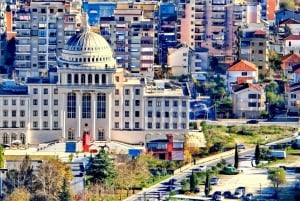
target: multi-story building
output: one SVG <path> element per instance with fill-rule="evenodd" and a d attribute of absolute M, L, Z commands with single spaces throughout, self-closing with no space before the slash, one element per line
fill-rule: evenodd
<path fill-rule="evenodd" d="M 113 16 L 109 17 L 100 17 L 100 33 L 108 40 L 115 52 L 115 56 L 117 61 L 117 64 L 129 71 L 146 75 L 153 75 L 154 53 L 154 41 L 155 36 L 154 31 L 154 23 L 153 16 L 149 15 L 150 11 L 154 12 L 156 5 L 155 3 L 146 4 L 122 3 L 118 3 Z M 148 12 L 143 11 L 144 7 Z"/>
<path fill-rule="evenodd" d="M 105 39 L 101 36 L 88 30 L 70 37 L 58 59 L 58 67 L 52 67 L 48 69 L 47 77 L 39 78 L 27 78 L 24 86 L 13 81 L 3 82 L 0 92 L 0 114 L 0 139 L 0 143 L 9 144 L 16 140 L 20 140 L 24 144 L 28 143 L 33 144 L 58 140 L 74 141 L 82 139 L 82 133 L 88 133 L 93 140 L 100 141 L 107 141 L 114 140 L 136 144 L 145 141 L 145 135 L 159 134 L 161 135 L 174 134 L 174 139 L 178 136 L 183 136 L 188 130 L 189 95 L 180 86 L 171 84 L 166 81 L 155 81 L 140 75 L 131 74 L 123 68 L 118 68 L 111 48 Z"/>
<path fill-rule="evenodd" d="M 258 67 L 259 73 L 262 74 L 269 68 L 268 63 L 268 41 L 269 43 L 268 34 L 265 30 L 251 30 L 250 28 L 242 31 L 242 35 L 240 39 L 240 57 L 241 59 L 246 60 L 254 64 Z"/>
<path fill-rule="evenodd" d="M 16 59 L 15 64 L 18 75 L 21 79 L 25 79 L 27 77 L 40 77 L 38 76 L 46 77 L 48 68 L 56 65 L 56 57 L 60 55 L 65 42 L 73 35 L 80 30 L 81 18 L 80 19 L 81 7 L 79 1 L 69 2 L 71 1 L 61 1 L 57 0 L 53 1 L 33 0 L 28 4 L 20 4 L 16 11 L 14 19 L 15 29 L 17 33 L 16 38 Z"/>

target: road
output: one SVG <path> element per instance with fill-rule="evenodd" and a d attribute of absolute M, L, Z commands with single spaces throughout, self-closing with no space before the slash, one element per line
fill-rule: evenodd
<path fill-rule="evenodd" d="M 171 179 L 175 179 L 177 184 L 179 184 L 182 179 L 189 177 L 187 176 L 191 174 L 193 168 L 199 167 L 199 163 L 198 165 L 191 166 L 190 168 L 184 171 L 179 173 L 168 179 L 160 183 L 134 195 L 124 200 L 125 201 L 154 201 L 163 200 L 168 197 L 169 197 L 169 192 L 167 189 L 168 185 L 165 183 Z M 222 158 L 217 157 L 216 159 L 206 163 L 200 164 L 209 167 L 215 166 Z M 254 153 L 254 149 L 250 149 L 243 151 L 240 157 L 243 157 Z M 225 157 L 223 157 L 227 162 L 228 163 L 233 163 L 233 155 Z"/>

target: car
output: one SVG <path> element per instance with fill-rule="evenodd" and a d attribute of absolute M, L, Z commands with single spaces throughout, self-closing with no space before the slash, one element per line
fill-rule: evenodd
<path fill-rule="evenodd" d="M 217 185 L 219 183 L 220 179 L 218 177 L 214 177 L 210 179 L 210 184 L 213 185 Z"/>
<path fill-rule="evenodd" d="M 237 149 L 246 149 L 246 146 L 243 144 L 238 144 L 237 147 Z"/>
<path fill-rule="evenodd" d="M 250 120 L 249 120 L 245 123 L 250 124 L 255 124 L 259 123 L 259 121 L 254 119 Z"/>
<path fill-rule="evenodd" d="M 201 171 L 205 171 L 207 168 L 208 167 L 204 165 L 200 165 L 199 168 Z"/>
<path fill-rule="evenodd" d="M 224 196 L 223 196 L 221 191 L 215 191 L 212 196 L 213 200 L 218 201 L 224 200 Z"/>
<path fill-rule="evenodd" d="M 253 194 L 251 193 L 247 193 L 244 198 L 244 201 L 251 201 L 253 197 Z"/>
<path fill-rule="evenodd" d="M 176 187 L 171 185 L 170 185 L 168 186 L 167 187 L 167 191 L 172 191 L 176 189 Z"/>
<path fill-rule="evenodd" d="M 232 196 L 232 198 L 239 199 L 243 197 L 243 195 L 241 191 L 236 191 Z"/>
<path fill-rule="evenodd" d="M 224 198 L 231 198 L 232 197 L 232 193 L 229 191 L 224 191 L 223 194 Z"/>

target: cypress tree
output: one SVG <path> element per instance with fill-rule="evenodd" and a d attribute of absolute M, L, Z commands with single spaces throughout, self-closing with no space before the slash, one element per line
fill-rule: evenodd
<path fill-rule="evenodd" d="M 62 188 L 62 190 L 59 195 L 59 200 L 62 201 L 71 201 L 71 197 L 68 185 L 67 186 L 67 181 L 64 177 Z"/>
<path fill-rule="evenodd" d="M 261 156 L 259 144 L 257 143 L 255 150 L 254 157 L 255 155 L 255 164 L 258 165 L 259 165 Z"/>
<path fill-rule="evenodd" d="M 209 194 L 211 189 L 210 180 L 210 176 L 208 170 L 206 173 L 205 188 L 205 194 L 207 198 Z"/>
<path fill-rule="evenodd" d="M 237 170 L 238 169 L 239 163 L 239 159 L 238 150 L 237 143 L 235 146 L 235 151 L 234 162 L 234 166 Z"/>

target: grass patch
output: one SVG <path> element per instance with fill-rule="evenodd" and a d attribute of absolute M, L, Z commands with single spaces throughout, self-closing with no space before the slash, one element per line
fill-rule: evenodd
<path fill-rule="evenodd" d="M 31 160 L 46 160 L 53 159 L 57 156 L 49 155 L 31 155 L 29 156 Z M 26 157 L 23 155 L 5 155 L 5 159 L 8 160 L 22 160 Z"/>
<path fill-rule="evenodd" d="M 148 188 L 152 186 L 165 180 L 171 177 L 173 175 L 164 175 L 166 176 L 153 177 L 153 179 L 149 184 L 148 182 L 145 186 L 145 188 Z"/>

